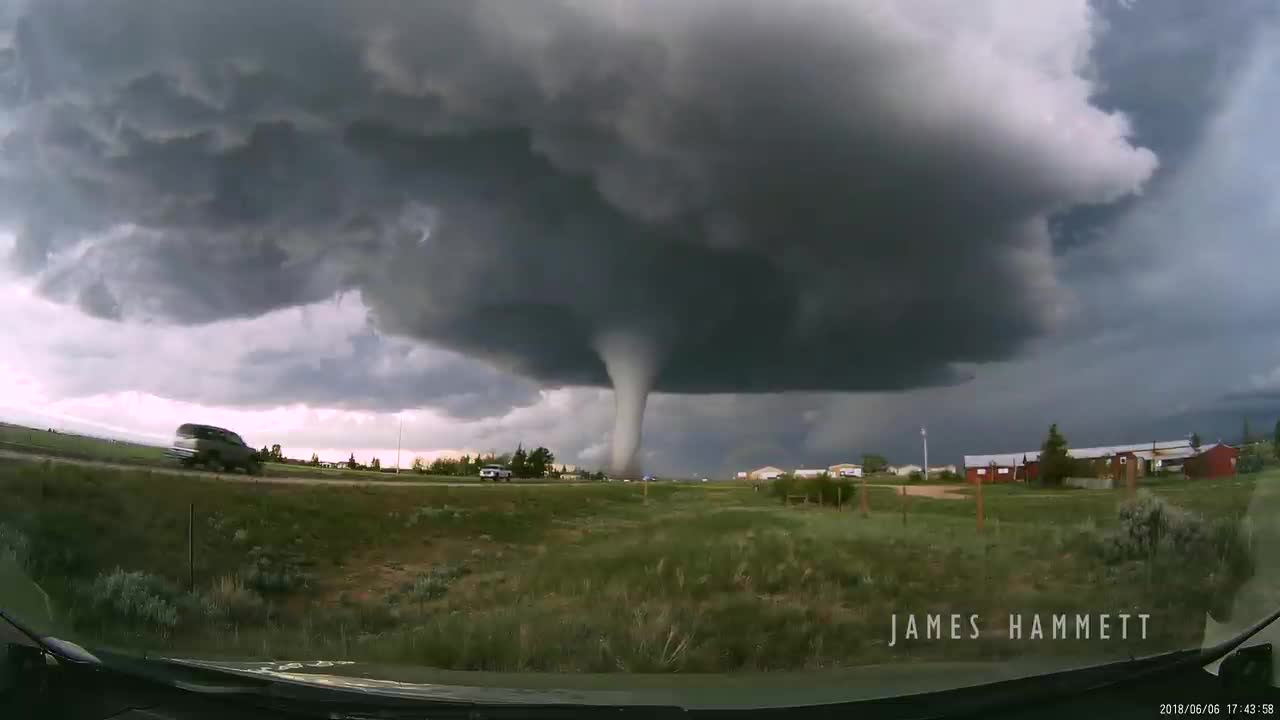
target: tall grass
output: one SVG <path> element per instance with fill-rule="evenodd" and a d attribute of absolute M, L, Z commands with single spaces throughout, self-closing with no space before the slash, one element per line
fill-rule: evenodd
<path fill-rule="evenodd" d="M 276 658 L 346 658 L 475 670 L 635 672 L 695 672 L 826 668 L 892 660 L 1010 657 L 1020 653 L 1153 651 L 1196 644 L 1204 620 L 1251 572 L 1249 555 L 1234 544 L 1250 486 L 1161 486 L 1155 498 L 1124 506 L 1120 493 L 991 488 L 985 531 L 976 532 L 972 501 L 911 499 L 905 524 L 891 490 L 872 493 L 872 516 L 820 506 L 790 507 L 751 487 L 636 486 L 351 488 L 254 486 L 196 480 L 157 482 L 144 474 L 3 462 L 0 475 L 0 551 L 25 557 L 25 565 L 88 639 L 189 654 Z M 1147 643 L 1015 646 L 999 640 L 1000 624 L 1009 612 L 1103 612 L 1142 607 L 1155 615 Z M 889 617 L 906 613 L 979 613 L 990 632 L 980 643 L 907 643 L 888 647 Z M 187 511 L 195 505 L 195 592 L 186 592 Z M 836 484 L 817 481 L 796 487 L 820 497 Z M 855 503 L 853 483 L 838 498 Z"/>

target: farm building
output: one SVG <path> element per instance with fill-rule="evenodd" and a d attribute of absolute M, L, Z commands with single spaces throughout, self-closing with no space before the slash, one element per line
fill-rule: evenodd
<path fill-rule="evenodd" d="M 957 467 L 953 464 L 947 464 L 943 465 L 929 465 L 928 474 L 931 475 L 950 473 L 954 474 L 957 473 Z"/>
<path fill-rule="evenodd" d="M 834 477 L 862 477 L 864 473 L 863 466 L 853 463 L 840 463 L 828 467 L 827 472 Z"/>
<path fill-rule="evenodd" d="M 1128 465 L 1133 464 L 1136 478 L 1162 471 L 1185 471 L 1193 477 L 1216 477 L 1233 474 L 1238 450 L 1225 445 L 1217 444 L 1195 450 L 1187 439 L 1136 444 L 1079 448 L 1069 448 L 1068 453 L 1073 459 L 1090 461 L 1092 474 L 1123 478 L 1129 472 Z M 1027 451 L 1020 453 L 982 455 L 965 455 L 965 482 L 1012 482 L 1035 481 L 1039 474 L 1039 451 Z"/>
<path fill-rule="evenodd" d="M 808 478 L 818 477 L 828 473 L 828 470 L 824 468 L 816 468 L 814 469 L 802 468 L 800 469 L 796 469 L 793 473 L 795 477 Z"/>
<path fill-rule="evenodd" d="M 766 466 L 752 471 L 748 473 L 748 477 L 752 480 L 771 480 L 782 476 L 785 472 L 781 469 L 773 466 Z"/>
<path fill-rule="evenodd" d="M 906 464 L 902 465 L 897 465 L 889 466 L 889 470 L 893 475 L 905 476 L 922 471 L 922 467 L 920 465 L 912 464 Z"/>
<path fill-rule="evenodd" d="M 1211 478 L 1235 475 L 1239 453 L 1237 448 L 1219 443 L 1202 448 L 1199 455 L 1192 458 L 1185 463 L 1185 471 L 1188 476 L 1196 478 Z"/>

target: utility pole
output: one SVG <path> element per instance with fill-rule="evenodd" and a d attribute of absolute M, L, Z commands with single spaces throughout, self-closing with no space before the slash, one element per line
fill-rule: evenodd
<path fill-rule="evenodd" d="M 921 434 L 923 446 L 923 457 L 924 461 L 923 476 L 924 480 L 927 484 L 929 477 L 928 448 L 927 439 L 927 430 L 923 425 L 921 428 Z"/>

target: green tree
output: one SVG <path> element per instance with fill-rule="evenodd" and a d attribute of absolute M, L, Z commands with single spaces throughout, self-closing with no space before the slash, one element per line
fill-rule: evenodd
<path fill-rule="evenodd" d="M 881 472 L 887 469 L 888 465 L 887 459 L 882 455 L 871 453 L 867 453 L 862 456 L 862 464 L 865 473 Z"/>
<path fill-rule="evenodd" d="M 353 470 L 358 468 L 358 463 L 357 463 L 353 452 L 348 459 L 347 464 L 347 468 Z"/>
<path fill-rule="evenodd" d="M 380 470 L 381 466 L 380 459 L 376 456 L 371 459 L 370 467 L 375 470 Z"/>
<path fill-rule="evenodd" d="M 1278 419 L 1273 429 L 1273 455 L 1280 460 L 1280 419 Z"/>
<path fill-rule="evenodd" d="M 1247 416 L 1243 417 L 1241 444 L 1244 445 L 1248 445 L 1253 442 L 1253 438 L 1249 420 Z"/>
<path fill-rule="evenodd" d="M 318 466 L 320 462 L 319 458 L 317 453 L 313 452 L 308 464 L 312 466 Z"/>
<path fill-rule="evenodd" d="M 426 468 L 424 460 L 420 457 L 415 457 L 412 464 L 412 470 L 416 473 L 420 474 L 424 473 Z"/>
<path fill-rule="evenodd" d="M 272 444 L 270 451 L 270 457 L 275 461 L 280 462 L 284 460 L 283 456 L 281 446 L 278 444 Z"/>
<path fill-rule="evenodd" d="M 544 446 L 539 446 L 528 454 L 525 464 L 526 477 L 537 478 L 546 476 L 552 469 L 555 457 L 553 453 Z"/>
<path fill-rule="evenodd" d="M 521 478 L 528 477 L 527 472 L 527 463 L 528 455 L 523 449 L 522 444 L 518 444 L 516 451 L 512 454 L 509 467 L 514 477 Z"/>
<path fill-rule="evenodd" d="M 1058 486 L 1071 473 L 1073 461 L 1069 454 L 1067 442 L 1055 423 L 1052 424 L 1042 445 L 1039 457 L 1039 466 L 1041 483 L 1048 486 Z"/>
<path fill-rule="evenodd" d="M 258 459 L 263 462 L 271 460 L 272 456 L 269 448 L 265 444 L 258 453 Z"/>
<path fill-rule="evenodd" d="M 1192 433 L 1190 439 L 1190 445 L 1193 450 L 1198 453 L 1202 444 L 1201 436 L 1197 433 Z M 1280 423 L 1278 423 L 1278 430 L 1280 430 Z"/>

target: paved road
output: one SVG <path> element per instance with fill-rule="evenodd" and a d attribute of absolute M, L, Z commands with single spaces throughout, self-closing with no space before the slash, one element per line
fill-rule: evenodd
<path fill-rule="evenodd" d="M 868 487 L 875 487 L 890 488 L 901 494 L 901 487 L 907 487 L 907 496 L 916 496 L 937 499 L 962 500 L 968 499 L 970 495 L 963 493 L 963 486 L 949 485 L 902 485 L 880 484 L 869 484 Z"/>
<path fill-rule="evenodd" d="M 7 459 L 27 461 L 43 461 L 80 466 L 143 472 L 149 471 L 158 475 L 174 475 L 241 483 L 316 486 L 377 486 L 400 487 L 426 486 L 437 487 L 488 487 L 491 483 L 476 481 L 363 480 L 346 478 L 282 476 L 256 476 L 237 473 L 219 473 L 175 467 L 119 463 L 97 460 L 80 459 L 0 449 L 0 459 Z M 522 481 L 516 480 L 503 486 L 524 486 L 545 487 L 583 484 L 587 483 Z"/>

